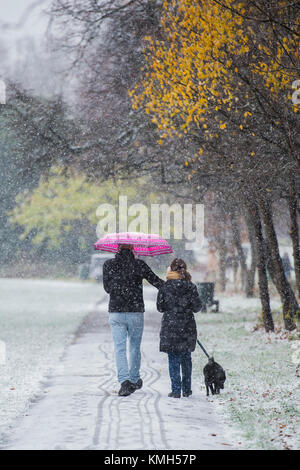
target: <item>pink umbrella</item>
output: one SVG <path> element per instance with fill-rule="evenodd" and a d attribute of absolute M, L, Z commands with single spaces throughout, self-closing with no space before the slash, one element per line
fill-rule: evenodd
<path fill-rule="evenodd" d="M 136 255 L 145 256 L 153 256 L 170 253 L 174 253 L 169 243 L 158 235 L 154 234 L 149 234 L 134 232 L 125 232 L 121 233 L 116 233 L 108 234 L 101 238 L 94 244 L 94 249 L 114 253 L 118 252 L 118 244 L 126 244 L 133 245 L 133 250 Z"/>

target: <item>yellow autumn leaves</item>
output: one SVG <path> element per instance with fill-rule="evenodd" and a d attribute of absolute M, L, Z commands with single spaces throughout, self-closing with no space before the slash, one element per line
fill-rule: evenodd
<path fill-rule="evenodd" d="M 117 206 L 120 195 L 127 195 L 129 205 L 140 201 L 147 204 L 156 203 L 161 203 L 162 194 L 149 191 L 145 194 L 145 185 L 149 181 L 145 178 L 138 178 L 134 181 L 124 182 L 124 180 L 107 180 L 101 183 L 89 181 L 86 176 L 71 169 L 66 173 L 62 167 L 52 167 L 48 177 L 42 177 L 38 185 L 33 191 L 19 194 L 16 199 L 16 206 L 10 214 L 10 224 L 22 226 L 24 230 L 21 236 L 23 240 L 29 237 L 34 245 L 44 244 L 51 248 L 57 248 L 72 235 L 77 238 L 84 249 L 89 236 L 94 234 L 94 228 L 99 221 L 96 211 L 100 204 L 110 204 Z M 129 221 L 136 217 L 132 216 Z"/>
<path fill-rule="evenodd" d="M 211 111 L 225 110 L 230 113 L 238 92 L 242 91 L 244 84 L 240 79 L 242 67 L 247 67 L 247 73 L 260 79 L 272 95 L 285 90 L 288 99 L 288 89 L 295 78 L 286 65 L 287 57 L 291 57 L 295 61 L 299 60 L 299 41 L 293 35 L 281 38 L 275 46 L 271 40 L 272 30 L 261 39 L 258 32 L 246 19 L 246 2 L 237 3 L 233 0 L 223 0 L 219 3 L 212 0 L 199 1 L 193 0 L 172 0 L 164 2 L 161 23 L 161 39 L 147 37 L 145 50 L 146 58 L 146 65 L 143 78 L 130 93 L 133 99 L 133 108 L 142 106 L 158 128 L 162 139 L 175 134 L 180 137 L 191 125 L 201 127 Z M 225 121 L 220 119 L 218 126 L 221 130 L 225 130 L 227 126 Z M 253 115 L 247 110 L 243 116 L 245 120 Z M 239 129 L 245 128 L 242 123 Z"/>
<path fill-rule="evenodd" d="M 174 124 L 174 120 L 180 119 L 181 124 L 178 132 L 184 132 L 191 122 L 199 124 L 202 116 L 206 113 L 212 98 L 221 104 L 228 103 L 233 99 L 233 88 L 228 75 L 228 68 L 232 65 L 232 60 L 227 58 L 226 46 L 230 53 L 242 54 L 247 41 L 243 36 L 243 31 L 240 27 L 242 23 L 242 18 L 233 16 L 230 11 L 223 11 L 220 16 L 220 6 L 210 1 L 200 3 L 188 0 L 164 2 L 164 9 L 161 23 L 165 36 L 164 41 L 158 41 L 150 37 L 146 38 L 148 43 L 146 51 L 147 55 L 147 73 L 144 80 L 130 93 L 134 98 L 134 108 L 143 104 L 147 113 L 153 115 L 156 123 L 164 136 L 177 132 L 178 128 Z"/>

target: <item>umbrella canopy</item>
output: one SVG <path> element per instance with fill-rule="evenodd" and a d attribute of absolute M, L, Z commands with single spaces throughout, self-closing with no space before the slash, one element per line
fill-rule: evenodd
<path fill-rule="evenodd" d="M 116 233 L 108 234 L 101 238 L 94 244 L 94 249 L 104 251 L 115 253 L 118 252 L 118 244 L 124 244 L 133 245 L 133 251 L 136 255 L 145 256 L 154 256 L 163 254 L 172 253 L 173 251 L 169 243 L 158 235 L 154 234 L 148 234 L 136 232 L 125 232 L 121 233 Z"/>

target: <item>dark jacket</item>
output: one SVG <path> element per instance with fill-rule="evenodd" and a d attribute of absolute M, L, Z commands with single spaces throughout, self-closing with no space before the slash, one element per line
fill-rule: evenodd
<path fill-rule="evenodd" d="M 103 270 L 103 283 L 105 291 L 110 294 L 109 308 L 109 312 L 144 312 L 143 289 L 143 279 L 145 279 L 156 288 L 160 288 L 164 282 L 160 278 L 156 276 L 147 264 L 142 260 L 136 259 L 131 251 L 127 249 L 122 249 L 116 254 L 114 259 L 108 260 L 104 263 Z"/>
<path fill-rule="evenodd" d="M 193 312 L 198 312 L 201 308 L 201 303 L 197 288 L 192 282 L 178 279 L 179 280 L 168 280 L 159 290 L 157 301 L 157 309 L 163 313 L 160 335 L 160 351 L 168 353 L 171 352 L 190 352 L 194 351 L 196 346 L 197 332 L 196 325 Z"/>

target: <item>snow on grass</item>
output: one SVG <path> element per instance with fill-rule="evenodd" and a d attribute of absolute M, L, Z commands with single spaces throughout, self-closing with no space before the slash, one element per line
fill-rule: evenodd
<path fill-rule="evenodd" d="M 99 285 L 90 283 L 26 280 L 0 279 L 0 340 L 6 342 L 6 365 L 0 365 L 0 432 L 4 432 L 15 417 L 25 412 L 29 401 L 40 389 L 40 382 L 47 373 L 55 364 L 63 352 L 64 348 L 72 339 L 74 333 L 93 304 L 103 296 L 102 290 Z"/>
<path fill-rule="evenodd" d="M 207 349 L 225 369 L 227 374 L 225 389 L 219 396 L 209 397 L 213 401 L 222 417 L 231 427 L 234 442 L 242 448 L 261 449 L 299 449 L 300 423 L 300 381 L 296 374 L 295 358 L 300 359 L 300 341 L 296 339 L 298 334 L 288 334 L 283 331 L 267 335 L 262 329 L 253 330 L 259 321 L 260 311 L 260 303 L 258 299 L 246 299 L 241 296 L 218 296 L 222 313 L 202 313 L 196 314 L 199 338 Z M 47 281 L 13 280 L 2 279 L 0 283 L 0 340 L 5 341 L 7 349 L 6 365 L 0 365 L 0 434 L 5 433 L 15 417 L 25 413 L 32 397 L 41 392 L 40 383 L 47 373 L 56 364 L 77 328 L 94 303 L 103 297 L 103 291 L 99 285 L 86 283 Z M 194 356 L 194 376 L 200 383 L 204 395 L 205 391 L 202 369 L 207 360 L 198 346 Z M 272 307 L 275 312 L 280 310 L 280 304 L 272 301 Z"/>
<path fill-rule="evenodd" d="M 299 334 L 290 334 L 279 329 L 276 333 L 266 334 L 262 328 L 253 331 L 260 320 L 260 303 L 258 299 L 249 299 L 239 296 L 229 297 L 219 296 L 222 313 L 202 313 L 196 314 L 199 336 L 209 353 L 225 368 L 227 375 L 225 390 L 220 395 L 208 398 L 216 402 L 217 409 L 231 426 L 234 438 L 241 448 L 260 449 L 300 449 L 300 381 L 296 374 L 296 362 L 300 362 L 300 355 L 296 351 L 300 352 Z M 197 348 L 194 357 L 194 366 L 197 370 L 197 375 L 203 384 L 203 393 L 205 393 L 202 370 L 207 361 L 201 350 Z M 272 302 L 272 310 L 277 313 L 280 309 L 280 302 Z M 275 312 L 275 316 L 278 321 L 278 316 Z"/>

